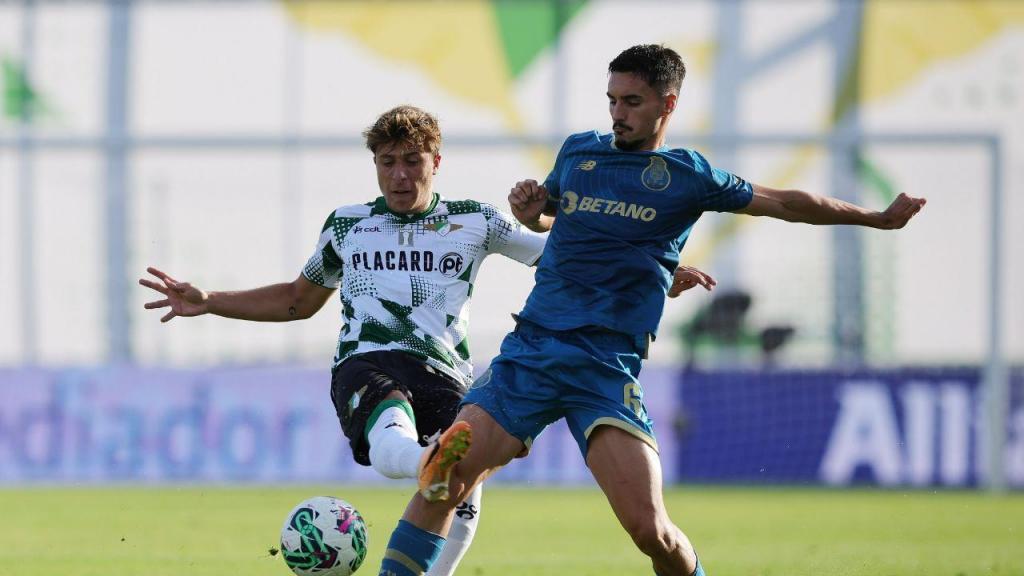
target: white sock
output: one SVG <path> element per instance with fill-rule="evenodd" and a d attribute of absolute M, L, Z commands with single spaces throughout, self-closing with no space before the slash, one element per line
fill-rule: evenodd
<path fill-rule="evenodd" d="M 372 467 L 386 477 L 396 479 L 417 477 L 419 459 L 424 448 L 418 444 L 416 426 L 407 413 L 396 405 L 383 410 L 377 420 L 372 426 L 368 434 L 369 446 L 369 457 Z"/>
<path fill-rule="evenodd" d="M 482 493 L 482 484 L 477 486 L 465 501 L 458 505 L 444 546 L 438 558 L 425 576 L 452 576 L 473 540 L 479 519 Z"/>

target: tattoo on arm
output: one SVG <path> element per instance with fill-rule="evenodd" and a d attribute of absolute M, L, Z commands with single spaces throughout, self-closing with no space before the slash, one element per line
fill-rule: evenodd
<path fill-rule="evenodd" d="M 290 306 L 288 310 L 288 314 L 293 317 L 297 315 L 297 310 L 294 306 Z"/>

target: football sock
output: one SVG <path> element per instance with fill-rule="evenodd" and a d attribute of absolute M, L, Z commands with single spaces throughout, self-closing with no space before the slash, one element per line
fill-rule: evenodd
<path fill-rule="evenodd" d="M 404 520 L 400 520 L 389 541 L 380 567 L 379 576 L 420 576 L 428 571 L 437 558 L 445 542 L 445 538 L 421 529 Z"/>
<path fill-rule="evenodd" d="M 386 477 L 396 479 L 417 477 L 419 460 L 423 449 L 417 441 L 417 432 L 411 407 L 409 403 L 403 400 L 391 399 L 380 403 L 374 411 L 367 423 L 367 437 L 369 444 L 369 458 L 373 468 Z"/>
<path fill-rule="evenodd" d="M 700 562 L 699 557 L 695 557 L 696 561 L 696 566 L 692 576 L 706 576 L 703 568 Z"/>
<path fill-rule="evenodd" d="M 453 576 L 462 558 L 470 546 L 474 536 L 479 519 L 482 490 L 482 485 L 478 485 L 464 502 L 458 505 L 455 510 L 455 515 L 447 537 L 447 541 L 436 562 L 427 573 L 427 576 Z"/>

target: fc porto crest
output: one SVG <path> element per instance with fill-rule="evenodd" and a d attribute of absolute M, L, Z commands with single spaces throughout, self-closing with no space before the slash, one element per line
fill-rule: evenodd
<path fill-rule="evenodd" d="M 659 156 L 651 156 L 649 165 L 642 172 L 641 179 L 644 186 L 650 190 L 655 191 L 661 191 L 667 188 L 671 181 L 671 176 L 666 161 Z"/>

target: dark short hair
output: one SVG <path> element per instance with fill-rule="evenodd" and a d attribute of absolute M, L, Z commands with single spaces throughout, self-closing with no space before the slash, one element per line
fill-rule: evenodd
<path fill-rule="evenodd" d="M 673 50 L 662 45 L 647 44 L 632 46 L 622 52 L 609 63 L 608 73 L 631 73 L 641 78 L 661 95 L 665 95 L 672 92 L 679 93 L 686 71 L 685 65 L 679 54 Z"/>
<path fill-rule="evenodd" d="M 402 105 L 394 108 L 382 114 L 371 127 L 367 128 L 363 133 L 367 148 L 375 154 L 380 145 L 398 143 L 407 143 L 422 151 L 435 154 L 440 150 L 441 142 L 441 134 L 437 117 L 417 107 L 406 105 Z"/>

